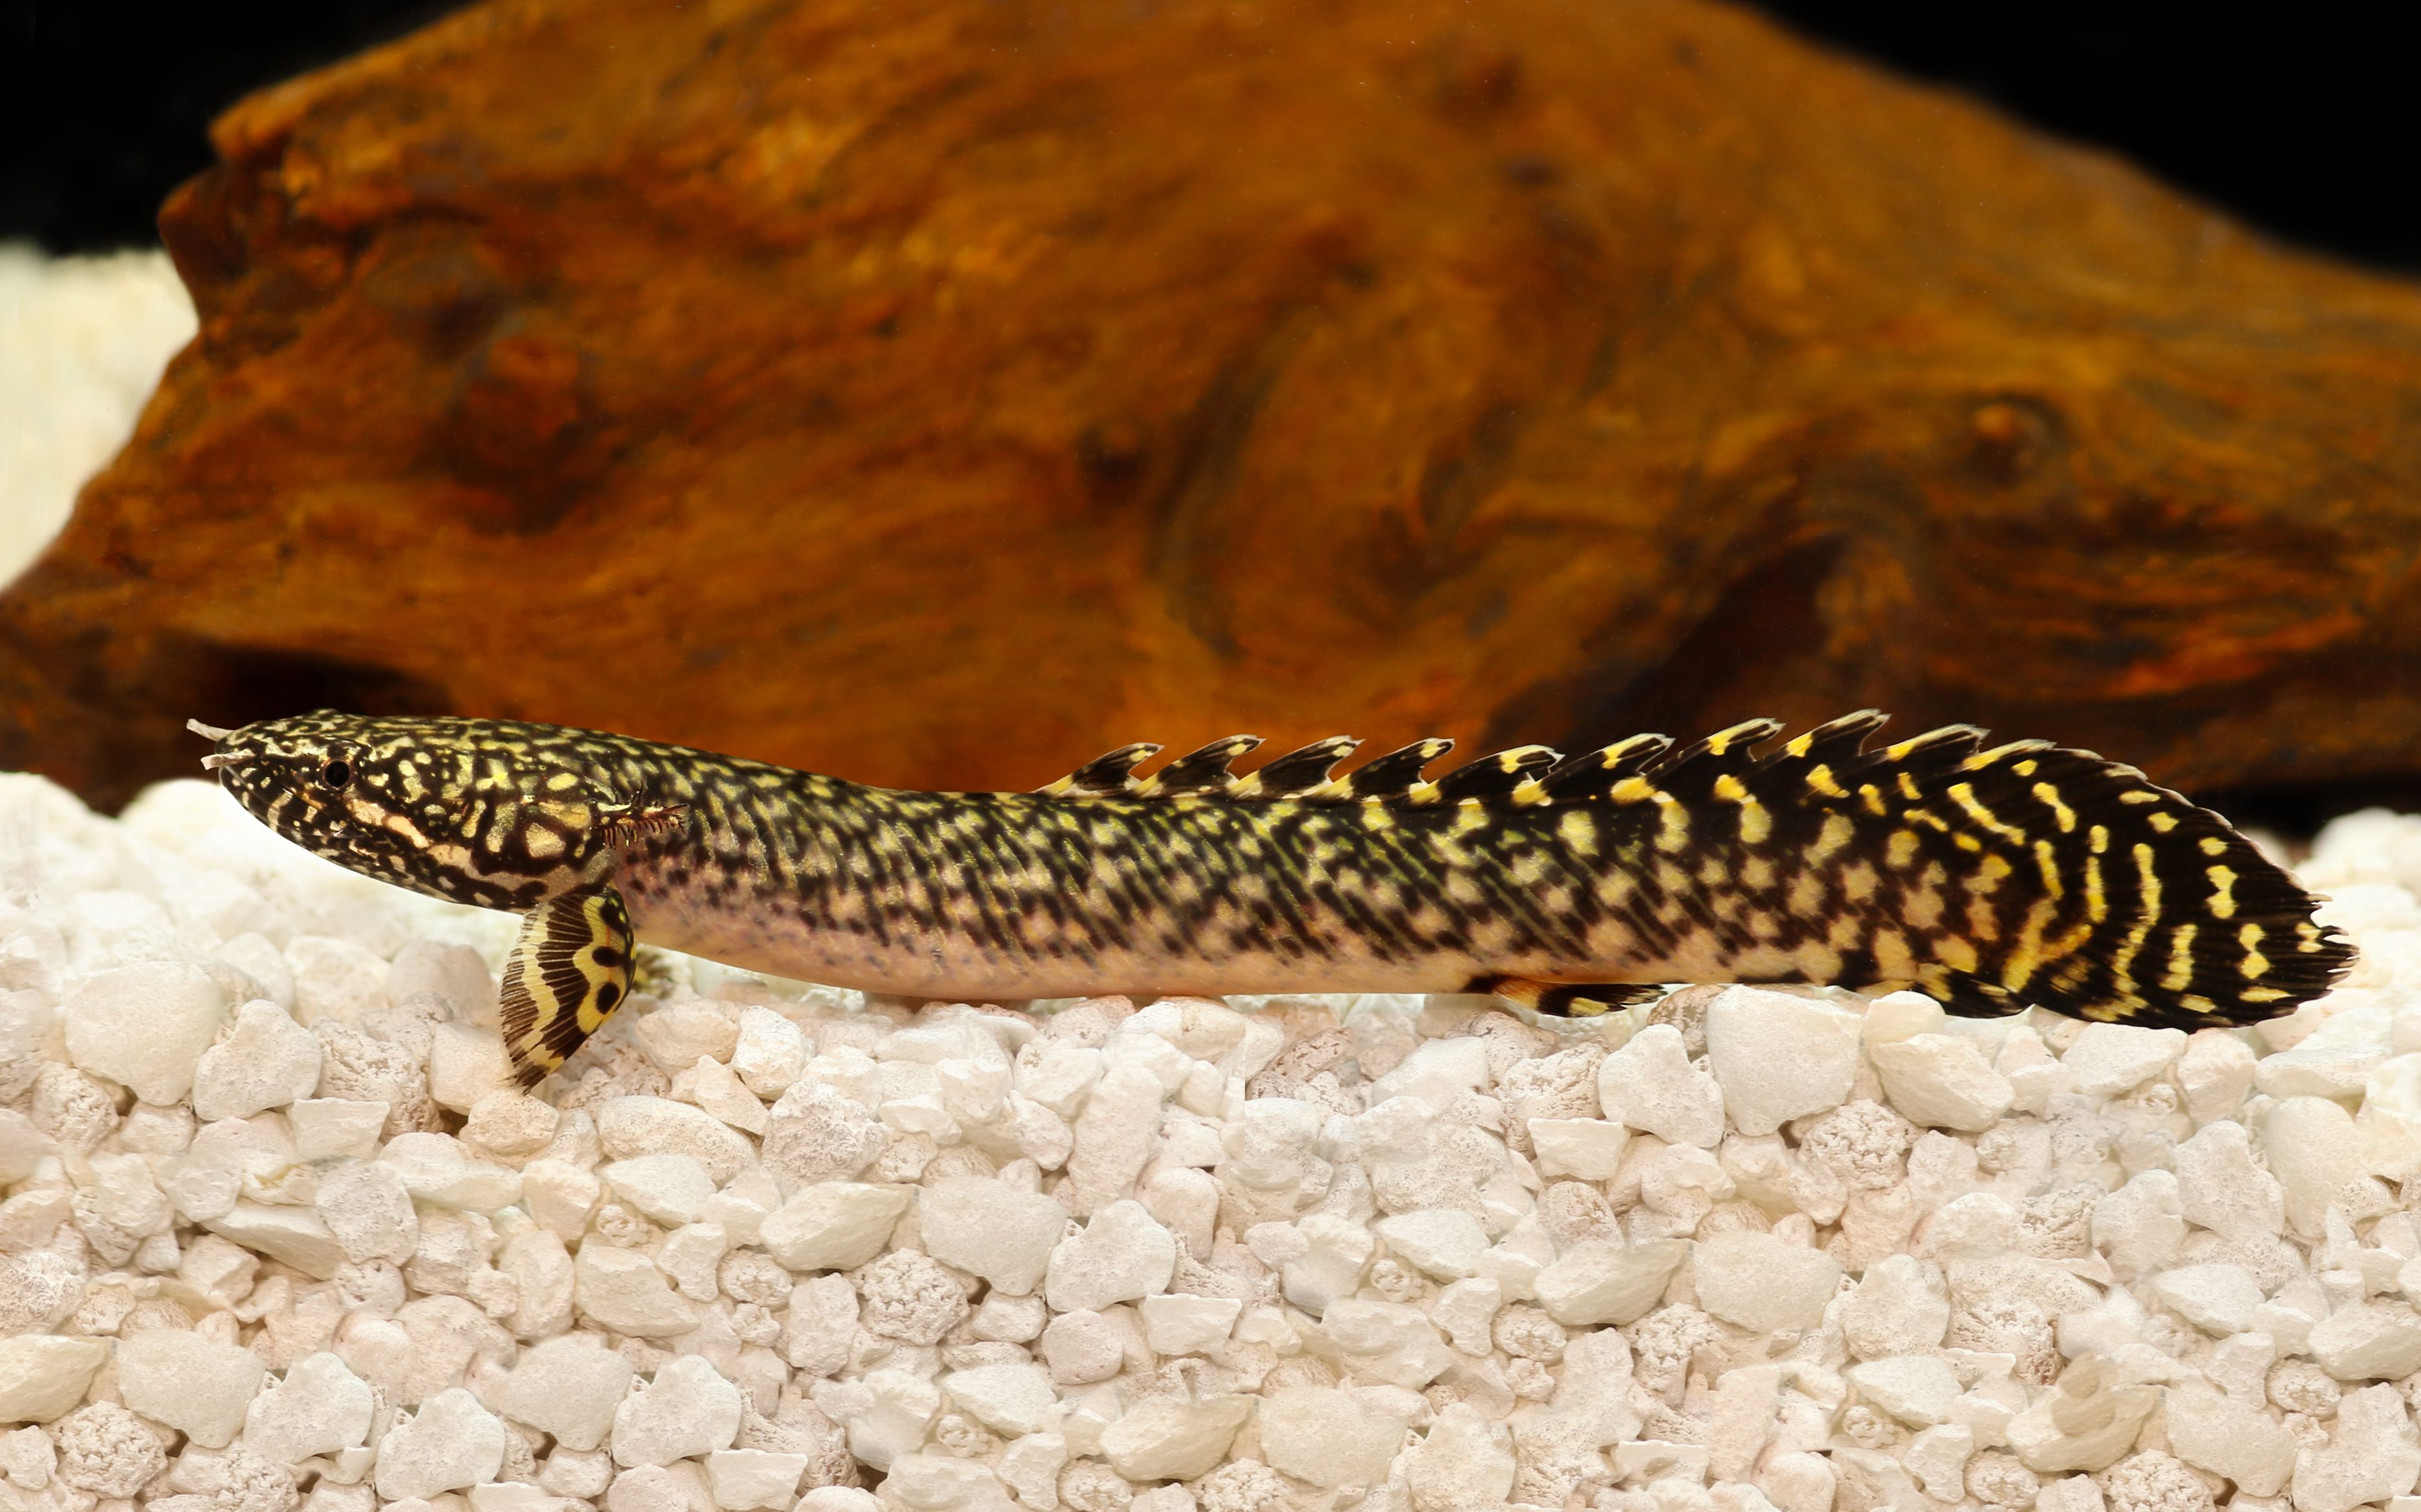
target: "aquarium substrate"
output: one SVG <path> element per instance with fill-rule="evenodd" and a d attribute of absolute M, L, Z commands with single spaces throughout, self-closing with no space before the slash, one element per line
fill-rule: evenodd
<path fill-rule="evenodd" d="M 493 978 L 517 921 L 386 889 L 287 847 L 205 783 L 164 784 L 112 821 L 38 777 L 4 777 L 0 797 L 0 1512 L 1051 1512 L 1585 1507 L 1633 1512 L 2266 1510 L 2421 1512 L 2421 818 L 2366 813 L 2331 825 L 2299 871 L 2364 951 L 2347 984 L 2285 1021 L 2194 1034 L 2052 1019 L 1948 1020 L 1926 998 L 1699 987 L 1597 1021 L 1530 1020 L 1475 997 L 1242 998 L 969 1005 L 875 1000 L 655 955 L 640 998 L 534 1096 L 509 1085 Z"/>

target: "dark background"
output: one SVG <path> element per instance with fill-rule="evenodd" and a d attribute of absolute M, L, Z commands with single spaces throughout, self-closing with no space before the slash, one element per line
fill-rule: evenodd
<path fill-rule="evenodd" d="M 2194 8 L 2065 0 L 1953 0 L 1923 6 L 1868 0 L 1773 0 L 1762 8 L 1805 34 L 1918 77 L 1964 89 L 2052 133 L 2116 150 L 2280 239 L 2383 268 L 2421 273 L 2420 133 L 2412 78 L 2415 29 L 2384 5 Z M 0 110 L 8 113 L 0 172 L 0 240 L 29 239 L 57 253 L 151 243 L 151 215 L 166 192 L 209 161 L 204 126 L 242 93 L 409 31 L 453 8 L 445 0 L 201 0 L 172 6 L 112 0 L 0 0 Z"/>

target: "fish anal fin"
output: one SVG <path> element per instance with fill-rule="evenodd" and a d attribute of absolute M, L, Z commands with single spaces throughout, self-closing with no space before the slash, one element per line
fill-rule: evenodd
<path fill-rule="evenodd" d="M 1936 1000 L 1949 1015 L 1964 1018 L 2000 1018 L 2023 1012 L 2031 1004 L 2000 985 L 1967 973 L 1940 968 L 1926 970 L 1917 985 L 1918 990 Z"/>
<path fill-rule="evenodd" d="M 1666 989 L 1659 985 L 1631 983 L 1610 984 L 1554 983 L 1511 975 L 1492 975 L 1476 978 L 1465 988 L 1468 992 L 1496 996 L 1541 1014 L 1570 1018 L 1589 1018 L 1664 997 Z"/>
<path fill-rule="evenodd" d="M 502 1034 L 516 1083 L 532 1087 L 562 1066 L 630 997 L 635 939 L 623 899 L 613 887 L 601 885 L 557 895 L 529 912 L 503 974 L 499 1005 Z"/>

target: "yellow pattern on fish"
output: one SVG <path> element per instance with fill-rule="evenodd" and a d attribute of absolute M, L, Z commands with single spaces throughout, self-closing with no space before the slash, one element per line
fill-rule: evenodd
<path fill-rule="evenodd" d="M 929 998 L 1018 1000 L 1094 992 L 1493 991 L 1547 1013 L 1599 1014 L 1681 981 L 1831 981 L 1866 990 L 1917 987 L 1960 1014 L 2007 1014 L 2031 1004 L 2089 1019 L 2191 1028 L 2271 1019 L 2327 990 L 2352 958 L 2344 937 L 2313 922 L 2314 900 L 2217 816 L 2100 756 L 2026 740 L 1984 750 L 1980 730 L 1950 725 L 1870 752 L 1882 715 L 1866 710 L 1778 742 L 1779 724 L 1750 720 L 1687 746 L 1647 734 L 1571 756 L 1523 746 L 1429 775 L 1452 742 L 1423 740 L 1336 775 L 1357 741 L 1326 740 L 1233 773 L 1257 739 L 1229 736 L 1137 776 L 1158 746 L 1121 746 L 1032 793 L 902 792 L 624 737 L 505 722 L 311 714 L 217 731 L 208 766 L 250 810 L 284 836 L 355 871 L 430 895 L 528 915 L 504 985 L 507 1047 L 524 1083 L 555 1069 L 630 996 L 633 944 L 640 940 L 775 974 Z"/>

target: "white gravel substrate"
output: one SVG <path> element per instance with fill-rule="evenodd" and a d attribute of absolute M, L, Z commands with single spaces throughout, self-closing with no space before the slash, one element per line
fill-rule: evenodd
<path fill-rule="evenodd" d="M 2279 1024 L 2196 1036 L 2026 1018 L 1949 1021 L 1927 1000 L 1698 989 L 1606 1021 L 1530 1023 L 1468 998 L 1105 999 L 1016 1008 L 898 1003 L 750 977 L 677 957 L 545 1099 L 504 1089 L 493 977 L 515 921 L 416 899 L 304 857 L 200 782 L 163 786 L 110 822 L 38 778 L 0 776 L 0 1509 L 192 1512 L 727 1512 L 1472 1509 L 1507 1504 L 1665 1512 L 2269 1509 L 2418 1512 L 2421 1298 L 2421 818 L 2364 815 L 2328 830 L 2303 872 L 2366 951 L 2354 984 Z"/>
<path fill-rule="evenodd" d="M 67 518 L 78 489 L 123 445 L 170 356 L 196 333 L 195 311 L 164 252 L 155 251 L 53 258 L 21 244 L 0 243 L 0 585 L 15 577 L 55 536 Z"/>

